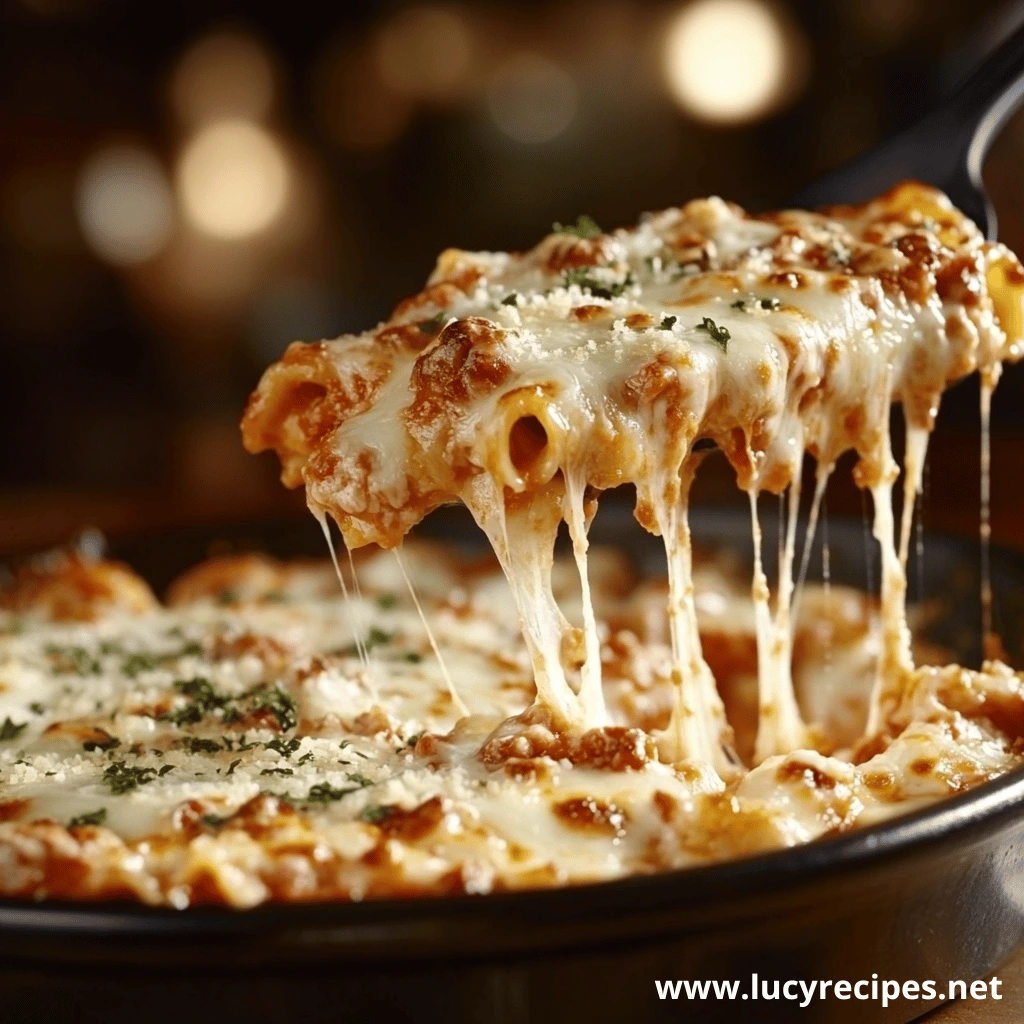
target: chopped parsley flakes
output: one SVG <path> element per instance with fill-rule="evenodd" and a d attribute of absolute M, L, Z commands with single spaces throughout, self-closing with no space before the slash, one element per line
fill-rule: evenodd
<path fill-rule="evenodd" d="M 552 232 L 556 234 L 570 235 L 583 239 L 590 239 L 599 237 L 604 233 L 594 219 L 588 215 L 582 214 L 577 217 L 576 224 L 564 225 L 556 221 L 552 226 Z"/>
<path fill-rule="evenodd" d="M 124 761 L 114 761 L 105 770 L 103 774 L 103 781 L 109 786 L 112 793 L 116 795 L 122 795 L 151 782 L 157 775 L 157 770 L 149 767 L 128 766 Z"/>
<path fill-rule="evenodd" d="M 205 678 L 197 677 L 190 680 L 174 682 L 174 687 L 181 693 L 191 698 L 189 703 L 180 708 L 160 716 L 162 720 L 178 725 L 196 724 L 207 714 L 218 708 L 227 709 L 233 698 L 218 694 Z"/>
<path fill-rule="evenodd" d="M 132 678 L 137 677 L 141 672 L 153 670 L 159 666 L 159 659 L 155 656 L 146 652 L 138 652 L 128 656 L 122 664 L 121 669 L 122 673 Z"/>
<path fill-rule="evenodd" d="M 206 738 L 194 737 L 185 737 L 180 741 L 182 746 L 191 753 L 213 753 L 218 752 L 224 749 L 221 744 L 214 740 Z"/>
<path fill-rule="evenodd" d="M 305 799 L 309 803 L 327 803 L 337 801 L 348 795 L 366 787 L 374 785 L 373 781 L 359 773 L 346 773 L 348 779 L 357 785 L 344 788 L 336 788 L 325 782 L 316 784 L 311 787 Z"/>
<path fill-rule="evenodd" d="M 305 799 L 306 802 L 325 804 L 339 800 L 349 794 L 357 791 L 361 787 L 336 788 L 325 782 L 316 784 L 311 787 Z"/>
<path fill-rule="evenodd" d="M 253 699 L 253 711 L 267 710 L 276 720 L 282 731 L 287 731 L 295 727 L 298 721 L 298 707 L 294 699 L 277 686 L 270 689 L 257 692 Z"/>
<path fill-rule="evenodd" d="M 394 638 L 394 634 L 381 629 L 377 627 L 372 627 L 369 631 L 365 645 L 367 652 L 377 646 L 382 646 L 391 642 Z"/>
<path fill-rule="evenodd" d="M 716 324 L 714 320 L 709 317 L 704 317 L 701 324 L 696 325 L 696 330 L 702 331 L 707 333 L 711 340 L 721 348 L 723 352 L 727 352 L 727 346 L 731 336 L 729 330 Z"/>
<path fill-rule="evenodd" d="M 661 322 L 658 329 L 665 330 L 671 330 L 677 322 L 677 316 L 666 316 Z"/>
<path fill-rule="evenodd" d="M 765 310 L 776 310 L 780 308 L 781 304 L 780 299 L 773 297 L 767 297 L 753 300 L 754 308 L 758 307 Z M 737 309 L 742 311 L 747 308 L 747 300 L 743 299 L 739 299 L 731 303 L 731 308 Z"/>
<path fill-rule="evenodd" d="M 607 283 L 594 278 L 591 272 L 593 268 L 583 267 L 577 267 L 563 271 L 563 286 L 567 288 L 573 285 L 578 286 L 581 290 L 599 298 L 610 299 L 620 296 L 633 284 L 632 274 L 628 272 L 621 282 Z"/>
<path fill-rule="evenodd" d="M 6 717 L 0 727 L 0 742 L 11 741 L 17 738 L 27 726 L 28 723 L 15 723 L 10 717 Z"/>
<path fill-rule="evenodd" d="M 69 828 L 73 828 L 90 825 L 93 826 L 100 826 L 104 824 L 107 818 L 107 808 L 100 808 L 94 811 L 82 814 L 71 819 L 68 826 Z"/>
<path fill-rule="evenodd" d="M 390 805 L 368 805 L 359 813 L 359 818 L 368 823 L 379 825 L 391 817 L 395 812 L 395 807 Z"/>
<path fill-rule="evenodd" d="M 100 674 L 102 670 L 101 663 L 84 648 L 79 646 L 66 646 L 50 644 L 45 647 L 45 652 L 51 661 L 51 671 L 55 674 L 75 674 L 79 675 Z"/>
<path fill-rule="evenodd" d="M 396 634 L 385 631 L 375 626 L 370 628 L 366 638 L 363 642 L 364 651 L 368 652 L 377 647 L 386 645 L 392 642 Z M 350 644 L 340 650 L 340 655 L 348 657 L 353 657 L 357 655 L 358 649 L 355 644 Z"/>
<path fill-rule="evenodd" d="M 422 321 L 417 325 L 422 334 L 429 335 L 435 335 L 445 326 L 449 318 L 448 312 L 443 310 L 431 318 Z"/>
<path fill-rule="evenodd" d="M 294 737 L 288 740 L 278 739 L 273 740 L 263 745 L 268 749 L 276 751 L 286 758 L 298 750 L 301 745 L 301 740 Z"/>
<path fill-rule="evenodd" d="M 108 733 L 104 730 L 98 728 L 96 732 L 101 734 L 105 738 L 91 740 L 83 742 L 83 749 L 88 752 L 93 752 L 97 750 L 104 751 L 109 751 L 115 749 L 120 746 L 121 742 L 119 738 Z"/>

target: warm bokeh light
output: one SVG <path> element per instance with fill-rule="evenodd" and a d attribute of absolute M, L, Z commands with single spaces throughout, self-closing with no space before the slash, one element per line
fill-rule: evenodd
<path fill-rule="evenodd" d="M 171 77 L 170 96 L 172 107 L 182 123 L 192 127 L 227 119 L 259 120 L 265 118 L 272 108 L 276 89 L 276 75 L 273 62 L 264 47 L 251 36 L 236 32 L 220 31 L 202 37 L 185 51 Z"/>
<path fill-rule="evenodd" d="M 669 91 L 684 110 L 702 120 L 721 123 L 742 123 L 763 116 L 777 105 L 787 91 L 789 47 L 785 27 L 774 10 L 759 0 L 698 0 L 682 9 L 669 25 L 664 43 L 664 70 Z"/>
<path fill-rule="evenodd" d="M 266 130 L 250 122 L 231 120 L 215 123 L 205 128 L 190 141 L 182 153 L 177 171 L 177 183 L 183 209 L 190 222 L 198 229 L 217 238 L 236 239 L 254 235 L 268 228 L 283 210 L 289 189 L 289 167 L 282 145 Z"/>
<path fill-rule="evenodd" d="M 125 265 L 141 263 L 155 256 L 165 245 L 172 229 L 172 202 L 170 188 L 162 165 L 153 154 L 138 146 L 122 144 L 101 149 L 88 158 L 79 174 L 76 190 L 76 211 L 82 234 L 95 253 L 108 262 Z"/>
<path fill-rule="evenodd" d="M 577 89 L 573 79 L 566 70 L 547 58 L 534 53 L 519 53 L 500 65 L 488 83 L 487 92 L 488 109 L 494 122 L 501 131 L 516 141 L 525 144 L 542 144 L 552 140 L 569 128 L 577 108 Z"/>
<path fill-rule="evenodd" d="M 374 58 L 380 78 L 385 85 L 397 94 L 413 99 L 441 102 L 455 98 L 462 93 L 472 65 L 474 49 L 473 35 L 465 19 L 453 9 L 433 6 L 413 6 L 401 10 L 382 26 L 374 41 Z"/>

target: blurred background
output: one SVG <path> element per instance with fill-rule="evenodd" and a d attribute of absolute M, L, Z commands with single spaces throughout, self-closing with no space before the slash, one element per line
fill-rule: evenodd
<path fill-rule="evenodd" d="M 0 0 L 0 523 L 0 553 L 63 541 L 86 523 L 115 536 L 170 526 L 304 514 L 302 497 L 279 486 L 275 459 L 243 452 L 237 426 L 244 400 L 264 367 L 294 339 L 317 339 L 373 326 L 403 296 L 419 289 L 442 247 L 516 249 L 533 244 L 557 221 L 588 212 L 605 228 L 632 222 L 638 213 L 713 192 L 759 208 L 781 203 L 799 186 L 915 118 L 960 81 L 989 49 L 1024 20 L 1024 3 L 971 0 L 556 0 L 550 2 L 285 4 L 210 0 L 141 4 L 126 0 Z M 926 519 L 931 528 L 976 531 L 978 512 L 977 388 L 968 382 L 949 396 L 933 448 Z M 993 527 L 997 540 L 1021 544 L 1024 373 L 1010 370 L 996 398 Z M 1024 251 L 1024 118 L 1016 118 L 995 148 L 986 170 L 1006 243 Z M 732 501 L 736 485 L 720 466 L 701 476 L 705 500 Z M 840 472 L 830 492 L 830 508 L 860 512 L 860 496 Z"/>

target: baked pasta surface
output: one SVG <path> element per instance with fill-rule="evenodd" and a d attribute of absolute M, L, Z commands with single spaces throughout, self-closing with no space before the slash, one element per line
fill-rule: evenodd
<path fill-rule="evenodd" d="M 343 599 L 331 563 L 280 563 L 261 556 L 225 556 L 197 567 L 171 587 L 168 607 L 136 600 L 146 586 L 135 578 L 118 606 L 100 586 L 113 569 L 75 557 L 54 558 L 34 571 L 30 598 L 25 579 L 7 589 L 0 614 L 0 894 L 29 898 L 128 898 L 176 907 L 487 892 L 601 880 L 692 865 L 784 847 L 872 823 L 978 784 L 1019 764 L 1024 712 L 1020 678 L 998 665 L 978 674 L 954 667 L 920 669 L 886 743 L 862 743 L 877 651 L 877 603 L 844 587 L 806 589 L 794 642 L 795 690 L 818 747 L 773 757 L 723 778 L 697 761 L 666 764 L 651 736 L 668 725 L 675 699 L 665 579 L 640 579 L 620 553 L 600 548 L 590 553 L 590 588 L 599 630 L 603 686 L 610 725 L 574 733 L 561 730 L 535 698 L 532 666 L 504 575 L 491 561 L 467 561 L 439 547 L 407 543 L 401 566 L 390 551 L 354 560 L 361 596 Z M 746 765 L 752 761 L 758 710 L 754 607 L 735 559 L 698 557 L 695 568 L 701 641 Z M 572 560 L 556 560 L 552 590 L 571 623 L 583 623 L 583 598 Z M 92 577 L 89 596 L 56 612 L 34 587 Z M 469 715 L 459 712 L 404 577 L 403 567 Z"/>

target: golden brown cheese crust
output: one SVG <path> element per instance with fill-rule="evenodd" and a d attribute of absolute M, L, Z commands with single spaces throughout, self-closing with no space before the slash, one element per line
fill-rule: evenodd
<path fill-rule="evenodd" d="M 982 782 L 1020 763 L 1024 728 L 1024 680 L 1001 665 L 983 672 L 923 668 L 871 751 L 827 757 L 810 749 L 773 759 L 721 786 L 698 764 L 661 765 L 648 722 L 672 706 L 663 584 L 634 577 L 617 554 L 595 551 L 592 586 L 607 639 L 604 679 L 617 723 L 578 734 L 562 731 L 543 708 L 527 708 L 533 693 L 499 573 L 437 549 L 411 545 L 405 557 L 452 666 L 471 649 L 484 656 L 486 683 L 467 698 L 475 708 L 502 699 L 501 711 L 457 722 L 449 702 L 437 713 L 426 709 L 447 693 L 439 673 L 413 681 L 402 675 L 424 664 L 405 660 L 419 617 L 393 589 L 392 561 L 384 553 L 361 560 L 362 604 L 348 606 L 326 590 L 327 566 L 247 556 L 214 559 L 185 574 L 173 587 L 174 609 L 110 609 L 85 624 L 63 621 L 43 591 L 0 625 L 0 771 L 0 894 L 27 899 L 127 899 L 178 907 L 431 896 L 559 885 L 745 856 L 858 827 Z M 737 722 L 754 714 L 757 693 L 739 686 L 752 669 L 752 608 L 729 561 L 700 559 L 698 584 L 704 599 L 703 637 L 709 652 L 732 644 L 737 659 L 712 657 Z M 832 679 L 868 641 L 864 597 L 835 588 L 828 596 L 812 589 L 795 667 L 807 689 L 821 684 L 827 664 Z M 343 643 L 348 615 L 362 616 L 379 653 L 373 682 Z M 847 677 L 845 697 L 865 716 L 870 673 Z M 556 588 L 567 606 L 575 601 L 569 565 L 555 565 Z M 816 721 L 823 750 L 840 748 L 843 735 Z M 812 640 L 828 633 L 836 640 L 827 650 Z"/>
<path fill-rule="evenodd" d="M 0 583 L 0 609 L 12 612 L 37 614 L 58 621 L 76 620 L 91 621 L 107 612 L 118 611 L 140 614 L 156 607 L 156 600 L 147 584 L 122 563 L 90 559 L 78 553 L 60 552 L 38 558 L 20 565 L 8 581 Z"/>

